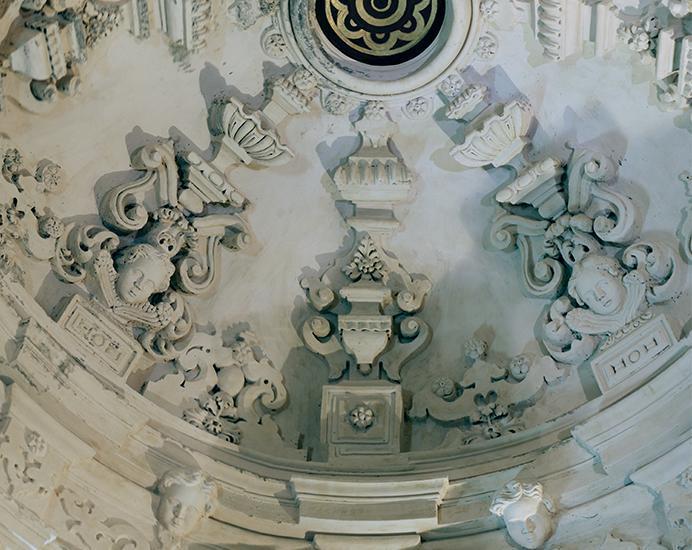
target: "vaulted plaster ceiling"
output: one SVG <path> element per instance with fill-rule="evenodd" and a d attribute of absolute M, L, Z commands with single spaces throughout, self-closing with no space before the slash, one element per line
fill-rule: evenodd
<path fill-rule="evenodd" d="M 611 548 L 683 548 L 689 543 L 689 369 L 690 174 L 692 165 L 690 6 L 684 1 L 618 2 L 573 0 L 451 1 L 253 0 L 113 3 L 15 0 L 0 8 L 2 176 L 0 180 L 0 335 L 0 373 L 4 387 L 0 448 L 0 536 L 9 547 L 318 548 Z"/>

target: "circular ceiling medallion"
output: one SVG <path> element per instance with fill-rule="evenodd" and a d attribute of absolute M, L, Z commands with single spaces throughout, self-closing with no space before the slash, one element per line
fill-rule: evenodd
<path fill-rule="evenodd" d="M 480 0 L 281 0 L 279 25 L 293 59 L 315 75 L 323 89 L 362 101 L 376 100 L 406 103 L 410 99 L 434 92 L 435 87 L 453 72 L 469 64 L 484 24 L 480 14 Z"/>
<path fill-rule="evenodd" d="M 318 25 L 330 43 L 340 52 L 355 61 L 370 65 L 381 66 L 401 65 L 413 60 L 431 46 L 443 27 L 446 9 L 446 0 L 315 0 L 315 12 Z"/>

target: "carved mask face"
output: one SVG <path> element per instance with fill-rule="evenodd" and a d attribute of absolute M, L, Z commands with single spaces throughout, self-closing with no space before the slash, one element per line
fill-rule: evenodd
<path fill-rule="evenodd" d="M 118 269 L 118 277 L 116 283 L 116 291 L 120 298 L 127 303 L 134 304 L 139 304 L 148 300 L 153 294 L 166 286 L 170 277 L 162 262 L 153 257 L 144 255 L 137 258 L 130 262 L 120 265 Z"/>
<path fill-rule="evenodd" d="M 199 487 L 174 484 L 167 489 L 161 497 L 157 513 L 158 519 L 162 526 L 177 537 L 182 537 L 192 532 L 197 525 L 206 515 L 206 498 L 204 492 Z"/>
<path fill-rule="evenodd" d="M 539 548 L 550 536 L 552 532 L 552 517 L 540 499 L 524 496 L 518 501 L 507 506 L 504 512 L 503 517 L 510 537 L 518 544 L 525 548 L 532 549 Z"/>
<path fill-rule="evenodd" d="M 586 306 L 595 313 L 602 315 L 609 315 L 618 312 L 623 306 L 626 300 L 626 290 L 620 279 L 614 276 L 595 269 L 588 269 L 580 273 L 575 284 L 576 290 L 579 296 Z"/>

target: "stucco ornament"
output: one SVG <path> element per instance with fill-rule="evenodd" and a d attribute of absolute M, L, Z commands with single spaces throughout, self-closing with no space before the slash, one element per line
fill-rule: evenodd
<path fill-rule="evenodd" d="M 616 2 L 592 4 L 587 0 L 528 0 L 519 2 L 534 16 L 523 18 L 531 21 L 535 37 L 543 48 L 543 56 L 554 61 L 562 61 L 594 50 L 597 57 L 603 58 L 614 50 L 621 43 L 637 54 L 640 61 L 654 68 L 649 72 L 662 107 L 667 110 L 680 109 L 688 111 L 692 102 L 692 67 L 689 62 L 692 57 L 692 37 L 687 16 L 691 9 L 688 0 L 658 0 L 640 3 L 638 9 L 633 9 L 625 2 Z M 594 31 L 587 38 L 580 32 L 580 28 L 590 28 Z M 588 42 L 592 43 L 593 50 L 584 47 Z"/>
<path fill-rule="evenodd" d="M 522 429 L 520 418 L 525 409 L 537 403 L 548 385 L 558 384 L 565 375 L 550 357 L 536 357 L 524 354 L 505 360 L 487 361 L 488 345 L 483 339 L 473 338 L 466 342 L 464 349 L 466 357 L 472 366 L 456 377 L 444 376 L 435 378 L 414 395 L 408 417 L 421 420 L 428 416 L 442 422 L 453 422 L 464 429 L 464 443 L 469 444 L 480 438 L 491 439 Z"/>
<path fill-rule="evenodd" d="M 566 178 L 561 161 L 550 158 L 535 164 L 496 194 L 496 199 L 503 209 L 491 228 L 491 240 L 498 249 L 520 248 L 522 257 L 524 285 L 530 294 L 540 297 L 556 296 L 567 282 L 567 291 L 553 303 L 543 329 L 543 341 L 550 354 L 559 361 L 576 365 L 590 357 L 603 337 L 621 329 L 641 315 L 649 306 L 670 300 L 680 292 L 684 278 L 683 266 L 676 252 L 663 242 L 635 240 L 641 223 L 639 210 L 628 196 L 611 188 L 616 176 L 616 163 L 601 154 L 584 151 L 575 153 L 568 164 Z M 531 217 L 515 213 L 515 205 L 525 205 L 534 209 Z M 621 247 L 621 260 L 607 252 L 606 246 Z"/>
<path fill-rule="evenodd" d="M 24 1 L 18 15 L 3 38 L 6 45 L 0 55 L 0 96 L 3 88 L 21 107 L 33 112 L 42 113 L 53 107 L 60 97 L 71 97 L 78 93 L 81 86 L 80 67 L 87 61 L 87 53 L 116 27 L 121 19 L 121 7 L 88 1 L 81 3 L 52 2 L 44 0 Z M 2 109 L 2 98 L 0 98 L 0 112 Z"/>
<path fill-rule="evenodd" d="M 0 153 L 2 160 L 0 183 L 0 273 L 10 275 L 21 280 L 25 280 L 25 271 L 22 267 L 22 256 L 44 261 L 49 260 L 54 256 L 57 239 L 61 237 L 64 231 L 64 225 L 47 206 L 48 196 L 61 191 L 63 182 L 63 172 L 60 166 L 48 160 L 34 163 L 24 158 L 20 152 L 6 143 L 0 143 Z"/>
<path fill-rule="evenodd" d="M 532 107 L 525 101 L 517 100 L 504 105 L 499 105 L 500 111 L 496 108 L 487 108 L 476 117 L 466 132 L 463 143 L 452 148 L 450 154 L 455 160 L 464 166 L 471 168 L 490 166 L 498 167 L 508 164 L 516 157 L 521 154 L 529 141 L 528 137 L 533 119 Z M 487 90 L 482 85 L 469 88 L 451 108 L 450 113 L 454 119 L 463 118 L 476 108 L 486 96 Z"/>
<path fill-rule="evenodd" d="M 388 147 L 393 127 L 381 103 L 371 103 L 365 106 L 363 117 L 356 125 L 362 140 L 361 147 L 334 173 L 334 181 L 341 198 L 353 202 L 356 214 L 347 220 L 353 229 L 353 244 L 351 250 L 328 267 L 317 277 L 307 277 L 301 281 L 311 305 L 319 313 L 306 321 L 303 328 L 303 338 L 308 348 L 324 357 L 330 365 L 330 379 L 339 379 L 348 369 L 351 377 L 363 376 L 378 379 L 381 366 L 392 381 L 399 381 L 401 366 L 429 343 L 430 330 L 422 320 L 413 315 L 423 307 L 424 299 L 432 287 L 425 277 L 412 277 L 384 247 L 386 238 L 399 226 L 392 213 L 393 205 L 407 199 L 411 191 L 412 177 L 406 166 Z"/>
<path fill-rule="evenodd" d="M 194 153 L 176 152 L 171 141 L 139 148 L 133 155 L 132 165 L 143 172 L 138 179 L 115 187 L 106 193 L 100 205 L 100 212 L 104 222 L 115 231 L 96 226 L 70 225 L 58 244 L 58 252 L 53 260 L 53 269 L 62 280 L 71 283 L 86 282 L 95 288 L 96 299 L 118 323 L 144 330 L 138 340 L 154 359 L 171 359 L 178 355 L 185 339 L 193 330 L 192 315 L 184 296 L 204 294 L 214 288 L 221 248 L 241 249 L 249 240 L 246 223 L 238 215 L 247 205 L 245 198 L 210 164 Z M 144 196 L 149 191 L 156 191 L 156 205 L 145 205 Z"/>
<path fill-rule="evenodd" d="M 178 548 L 185 537 L 191 534 L 199 527 L 203 520 L 211 515 L 218 502 L 219 494 L 219 486 L 201 471 L 196 469 L 176 469 L 167 472 L 162 476 L 157 485 L 157 491 L 160 497 L 156 512 L 159 542 L 165 547 Z"/>
<path fill-rule="evenodd" d="M 143 395 L 194 426 L 231 443 L 247 447 L 284 448 L 284 452 L 292 451 L 282 439 L 278 428 L 271 416 L 284 408 L 289 400 L 283 377 L 262 351 L 257 337 L 250 331 L 242 331 L 229 342 L 225 341 L 220 333 L 209 334 L 197 332 L 188 345 L 163 376 L 156 375 L 158 379 L 149 381 Z"/>
<path fill-rule="evenodd" d="M 554 516 L 556 509 L 551 499 L 544 494 L 543 486 L 539 483 L 522 483 L 518 481 L 511 481 L 494 497 L 489 511 L 504 520 L 507 531 L 511 539 L 523 548 L 534 549 L 541 547 L 552 535 L 554 527 Z"/>

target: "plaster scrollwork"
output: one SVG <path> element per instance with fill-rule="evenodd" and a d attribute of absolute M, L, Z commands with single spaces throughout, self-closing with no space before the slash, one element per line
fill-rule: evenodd
<path fill-rule="evenodd" d="M 81 490 L 75 487 L 61 485 L 55 491 L 58 507 L 54 524 L 58 526 L 58 540 L 61 545 L 86 549 L 99 548 L 116 549 L 127 548 L 147 550 L 151 548 L 150 543 L 145 536 L 126 521 L 113 516 Z"/>
<path fill-rule="evenodd" d="M 54 255 L 57 240 L 61 237 L 64 231 L 64 225 L 52 212 L 48 206 L 50 195 L 61 191 L 64 175 L 61 167 L 48 159 L 37 163 L 32 163 L 25 159 L 18 149 L 11 147 L 1 147 L 2 165 L 0 180 L 0 273 L 6 273 L 22 279 L 24 271 L 21 266 L 20 252 L 31 258 L 43 261 L 50 260 Z"/>
<path fill-rule="evenodd" d="M 423 419 L 428 416 L 443 422 L 467 422 L 469 433 L 464 442 L 469 443 L 480 437 L 491 439 L 521 430 L 520 418 L 525 409 L 537 403 L 547 386 L 558 383 L 565 375 L 550 357 L 536 357 L 524 354 L 516 356 L 505 362 L 504 366 L 486 360 L 488 348 L 486 341 L 473 339 L 465 344 L 465 356 L 472 361 L 472 366 L 456 379 L 448 376 L 438 376 L 413 396 L 412 405 L 408 412 L 410 418 Z"/>
<path fill-rule="evenodd" d="M 503 519 L 509 536 L 514 542 L 523 548 L 533 549 L 540 548 L 552 536 L 555 526 L 555 516 L 557 509 L 552 499 L 545 494 L 543 486 L 539 483 L 524 483 L 514 480 L 503 487 L 494 497 L 490 508 L 490 512 Z"/>
<path fill-rule="evenodd" d="M 521 250 L 525 288 L 534 296 L 549 297 L 559 293 L 567 281 L 567 291 L 551 305 L 547 321 L 543 324 L 543 341 L 549 353 L 560 362 L 579 364 L 591 356 L 602 339 L 634 322 L 650 306 L 674 298 L 681 289 L 683 273 L 681 261 L 674 250 L 662 242 L 635 241 L 641 224 L 640 212 L 630 198 L 610 187 L 617 175 L 615 163 L 603 155 L 583 150 L 573 154 L 563 179 L 564 168 L 558 160 L 549 158 L 536 164 L 496 194 L 496 199 L 503 209 L 491 228 L 491 241 L 499 250 L 517 246 Z M 532 206 L 535 213 L 531 216 L 515 214 L 514 205 Z M 623 256 L 619 260 L 607 253 L 606 246 L 620 247 Z"/>
<path fill-rule="evenodd" d="M 65 282 L 78 283 L 87 280 L 96 287 L 97 301 L 120 324 L 142 329 L 139 341 L 153 358 L 170 359 L 179 354 L 179 346 L 193 329 L 192 316 L 184 295 L 200 295 L 213 289 L 217 276 L 221 247 L 236 250 L 245 247 L 249 238 L 247 223 L 238 215 L 247 205 L 247 201 L 213 166 L 194 153 L 181 151 L 177 157 L 172 142 L 144 146 L 133 154 L 132 165 L 143 172 L 136 180 L 116 186 L 105 194 L 100 205 L 101 217 L 114 232 L 104 227 L 71 224 L 59 240 L 57 253 L 52 262 L 55 273 Z M 155 190 L 157 203 L 152 207 L 145 206 L 144 195 Z"/>
<path fill-rule="evenodd" d="M 200 470 L 193 468 L 178 468 L 167 472 L 159 479 L 156 488 L 160 498 L 156 509 L 157 529 L 157 539 L 161 548 L 167 548 L 176 549 L 181 548 L 185 538 L 196 531 L 204 520 L 212 514 L 218 503 L 220 491 L 218 484 Z"/>
<path fill-rule="evenodd" d="M 388 148 L 393 127 L 380 103 L 366 105 L 363 118 L 355 125 L 361 136 L 361 147 L 335 171 L 334 182 L 341 198 L 355 204 L 355 215 L 347 220 L 353 229 L 354 240 L 350 251 L 336 260 L 318 277 L 309 277 L 300 281 L 311 305 L 319 314 L 305 321 L 302 333 L 307 347 L 327 360 L 330 368 L 330 379 L 339 379 L 348 369 L 352 378 L 362 376 L 377 379 L 381 368 L 392 381 L 399 381 L 401 367 L 428 344 L 431 335 L 429 326 L 414 314 L 422 309 L 425 296 L 432 290 L 428 278 L 411 276 L 385 248 L 385 241 L 398 226 L 391 208 L 411 196 L 412 177 L 406 165 Z"/>
<path fill-rule="evenodd" d="M 175 372 L 157 381 L 148 383 L 145 396 L 155 401 L 167 403 L 170 410 L 194 426 L 231 443 L 251 446 L 262 438 L 266 444 L 284 447 L 279 430 L 270 416 L 287 405 L 288 396 L 283 377 L 261 350 L 256 336 L 251 331 L 244 331 L 226 346 L 221 335 L 197 332 L 187 348 L 175 361 Z"/>

